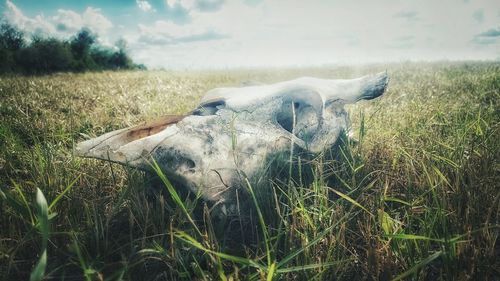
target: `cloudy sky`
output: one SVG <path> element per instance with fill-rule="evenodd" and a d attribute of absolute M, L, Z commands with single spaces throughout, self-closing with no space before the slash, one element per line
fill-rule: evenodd
<path fill-rule="evenodd" d="M 0 7 L 3 18 L 25 30 L 27 34 L 40 34 L 67 38 L 85 26 L 98 34 L 101 44 L 111 45 L 120 38 L 126 39 L 133 60 L 153 68 L 159 67 L 181 69 L 269 66 L 295 66 L 417 60 L 500 60 L 500 0 L 376 0 L 219 0 L 47 0 L 6 0 Z"/>

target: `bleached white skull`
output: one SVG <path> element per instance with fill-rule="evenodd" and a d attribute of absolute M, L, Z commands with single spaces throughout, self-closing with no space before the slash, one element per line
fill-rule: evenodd
<path fill-rule="evenodd" d="M 272 165 L 287 165 L 286 160 L 295 146 L 295 153 L 317 154 L 331 147 L 337 140 L 341 131 L 347 129 L 349 120 L 343 105 L 366 99 L 371 99 L 382 95 L 388 83 L 387 73 L 378 74 L 349 80 L 335 80 L 311 78 L 301 78 L 269 85 L 250 86 L 237 88 L 218 88 L 210 91 L 202 98 L 200 106 L 186 116 L 168 116 L 159 121 L 135 127 L 114 131 L 78 144 L 76 151 L 78 155 L 112 161 L 146 170 L 151 170 L 150 162 L 151 158 L 155 159 L 167 176 L 196 193 L 200 193 L 205 200 L 222 202 L 231 199 L 236 188 L 243 185 L 245 177 L 251 182 L 262 176 L 271 160 L 282 159 L 282 163 L 274 161 Z"/>

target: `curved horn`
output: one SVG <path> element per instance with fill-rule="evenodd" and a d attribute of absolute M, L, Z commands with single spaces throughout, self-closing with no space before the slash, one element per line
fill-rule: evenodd
<path fill-rule="evenodd" d="M 389 81 L 389 79 L 386 71 L 371 75 L 367 75 L 356 79 L 336 80 L 329 80 L 329 89 L 324 91 L 326 102 L 337 100 L 342 100 L 348 103 L 354 103 L 361 100 L 368 100 L 373 99 L 382 95 L 386 89 Z"/>

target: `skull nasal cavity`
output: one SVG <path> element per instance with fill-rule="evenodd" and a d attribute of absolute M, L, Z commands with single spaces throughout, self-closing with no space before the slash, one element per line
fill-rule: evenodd
<path fill-rule="evenodd" d="M 175 171 L 180 174 L 193 173 L 195 172 L 196 164 L 193 160 L 179 154 L 172 150 L 170 150 L 168 154 L 164 155 L 162 161 L 168 163 L 169 168 Z"/>

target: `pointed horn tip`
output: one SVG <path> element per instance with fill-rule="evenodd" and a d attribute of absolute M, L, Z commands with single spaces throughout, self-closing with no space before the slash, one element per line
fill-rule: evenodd
<path fill-rule="evenodd" d="M 76 156 L 81 157 L 92 157 L 91 152 L 94 147 L 96 147 L 96 145 L 93 138 L 89 140 L 82 141 L 78 143 L 77 143 L 75 147 L 73 147 L 73 152 Z"/>
<path fill-rule="evenodd" d="M 83 157 L 85 156 L 86 152 L 85 153 L 86 149 L 84 148 L 85 144 L 85 140 L 84 142 L 79 142 L 74 148 L 73 146 L 73 151 L 76 156 Z"/>
<path fill-rule="evenodd" d="M 73 148 L 73 152 L 75 156 L 85 158 L 89 158 L 93 157 L 90 153 L 90 151 L 84 147 L 83 147 L 78 144 L 77 146 Z"/>
<path fill-rule="evenodd" d="M 387 89 L 389 81 L 390 80 L 387 71 L 380 72 L 376 74 L 366 76 L 367 80 L 361 96 L 358 100 L 370 100 L 378 97 L 382 95 Z"/>
<path fill-rule="evenodd" d="M 379 73 L 379 77 L 380 81 L 383 81 L 383 88 L 382 93 L 384 93 L 387 89 L 390 79 L 389 75 L 388 74 L 387 70 L 384 71 Z"/>
<path fill-rule="evenodd" d="M 388 75 L 387 70 L 386 70 L 373 75 L 375 76 L 374 87 L 380 91 L 381 91 L 380 95 L 384 93 L 387 89 L 389 82 L 390 79 Z"/>

